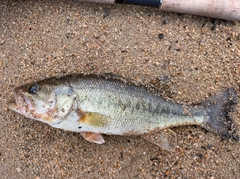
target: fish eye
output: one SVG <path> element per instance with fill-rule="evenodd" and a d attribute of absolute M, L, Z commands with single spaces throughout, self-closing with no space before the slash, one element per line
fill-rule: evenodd
<path fill-rule="evenodd" d="M 36 94 L 39 90 L 39 86 L 37 85 L 32 85 L 31 87 L 30 85 L 28 92 L 31 94 Z"/>

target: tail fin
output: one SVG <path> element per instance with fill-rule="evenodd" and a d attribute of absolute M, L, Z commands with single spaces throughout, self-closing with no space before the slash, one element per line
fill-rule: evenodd
<path fill-rule="evenodd" d="M 216 133 L 223 137 L 228 138 L 235 139 L 233 140 L 239 141 L 239 137 L 237 133 L 237 128 L 233 120 L 230 118 L 229 113 L 235 109 L 237 103 L 237 99 L 236 92 L 234 88 L 230 88 L 228 89 L 223 91 L 223 92 L 212 97 L 203 102 L 202 105 L 207 108 L 209 118 L 206 120 L 205 125 L 204 127 L 208 130 Z"/>

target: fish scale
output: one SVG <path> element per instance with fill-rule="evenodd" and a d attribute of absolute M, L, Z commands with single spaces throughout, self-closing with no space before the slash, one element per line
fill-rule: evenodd
<path fill-rule="evenodd" d="M 129 135 L 137 135 L 160 130 L 171 127 L 186 125 L 197 125 L 217 134 L 224 138 L 230 138 L 238 141 L 239 139 L 236 126 L 234 121 L 228 113 L 233 111 L 237 103 L 237 98 L 236 91 L 232 88 L 227 89 L 211 97 L 200 104 L 196 105 L 184 105 L 173 102 L 154 92 L 145 86 L 134 84 L 127 79 L 105 75 L 80 75 L 70 75 L 59 78 L 54 77 L 15 88 L 15 103 L 10 103 L 9 108 L 29 118 L 37 120 L 48 124 L 53 127 L 75 132 L 79 132 L 87 140 L 99 144 L 105 143 L 102 134 Z M 159 89 L 166 89 L 166 85 L 162 86 L 157 80 L 154 80 Z"/>
<path fill-rule="evenodd" d="M 173 102 L 165 100 L 160 97 L 150 93 L 145 89 L 134 86 L 125 85 L 125 84 L 118 81 L 114 81 L 102 80 L 99 83 L 97 79 L 89 79 L 91 80 L 76 81 L 70 82 L 71 85 L 75 90 L 80 99 L 87 95 L 87 102 L 80 100 L 79 105 L 83 111 L 89 111 L 98 113 L 103 114 L 111 118 L 110 124 L 111 128 L 116 129 L 113 131 L 109 130 L 109 131 L 104 130 L 102 133 L 113 134 L 125 134 L 123 133 L 139 134 L 154 130 L 154 128 L 166 128 L 172 126 L 177 123 L 191 124 L 196 123 L 193 118 L 188 115 L 183 115 L 182 106 Z M 203 116 L 198 116 L 199 123 L 203 121 L 205 112 L 202 111 Z M 83 89 L 74 88 L 76 86 L 81 86 Z M 99 101 L 101 101 L 101 106 L 99 106 Z M 115 98 L 110 98 L 109 96 L 113 97 Z"/>

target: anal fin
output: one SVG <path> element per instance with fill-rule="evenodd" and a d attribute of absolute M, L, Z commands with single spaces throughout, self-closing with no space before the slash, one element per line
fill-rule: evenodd
<path fill-rule="evenodd" d="M 102 135 L 98 133 L 88 132 L 80 132 L 80 133 L 84 139 L 85 139 L 90 142 L 94 143 L 101 144 L 105 143 L 105 141 Z"/>
<path fill-rule="evenodd" d="M 164 129 L 159 131 L 146 134 L 143 136 L 142 137 L 146 140 L 160 147 L 160 149 L 170 151 L 174 151 L 177 144 L 177 137 L 175 133 L 175 132 L 170 129 Z"/>

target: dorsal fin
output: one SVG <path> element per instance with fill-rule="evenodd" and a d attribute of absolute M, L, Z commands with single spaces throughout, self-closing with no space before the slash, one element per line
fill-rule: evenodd
<path fill-rule="evenodd" d="M 169 77 L 165 75 L 161 75 L 158 77 L 146 83 L 142 83 L 134 80 L 132 79 L 127 78 L 120 75 L 109 73 L 102 73 L 98 74 L 82 74 L 72 75 L 76 81 L 77 79 L 78 81 L 79 77 L 98 79 L 101 79 L 111 81 L 120 82 L 126 85 L 135 86 L 139 86 L 137 87 L 143 88 L 155 94 L 155 95 L 159 95 L 168 98 L 172 98 L 173 95 L 170 89 L 169 85 L 170 81 Z"/>
<path fill-rule="evenodd" d="M 165 75 L 160 75 L 160 76 L 150 81 L 147 85 L 148 88 L 150 88 L 150 90 L 159 95 L 161 95 L 168 98 L 172 98 L 173 93 L 172 92 L 169 85 L 170 81 L 169 77 Z"/>

